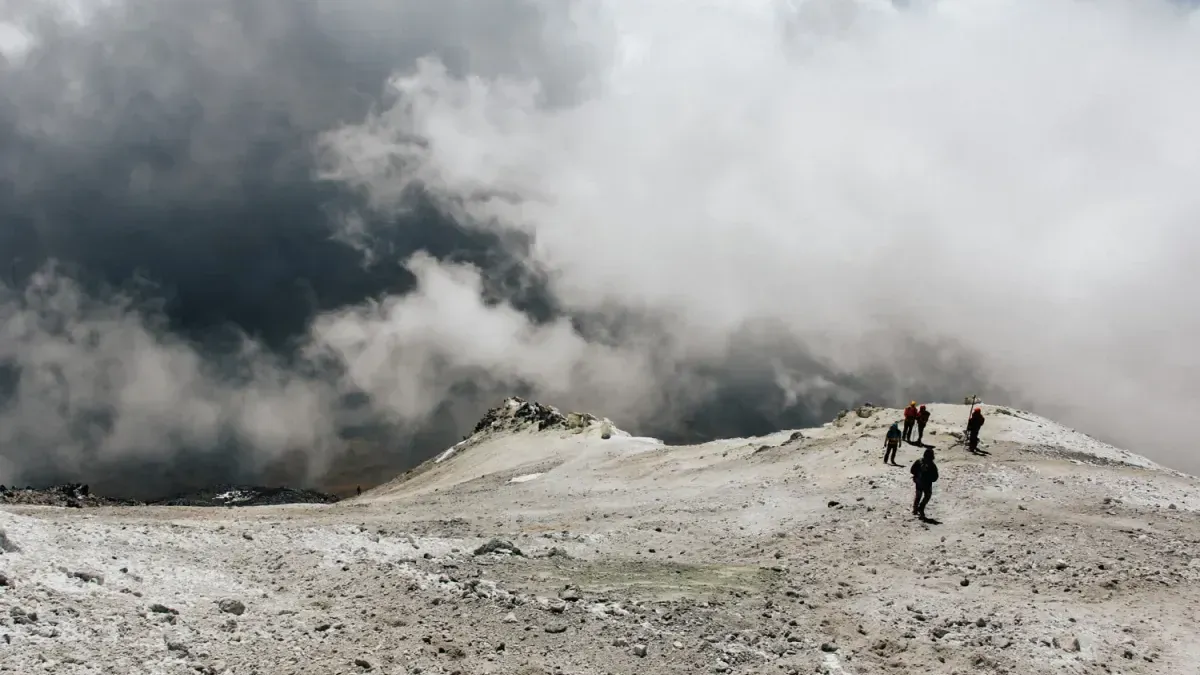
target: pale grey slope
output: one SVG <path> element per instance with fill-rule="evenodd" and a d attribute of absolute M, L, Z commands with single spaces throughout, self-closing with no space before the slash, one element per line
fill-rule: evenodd
<path fill-rule="evenodd" d="M 0 511 L 0 524 L 21 551 L 0 556 L 0 568 L 12 585 L 0 589 L 0 667 L 15 672 L 98 673 L 551 673 L 839 672 L 844 673 L 1194 673 L 1199 662 L 1200 538 L 1195 480 L 1027 413 L 985 407 L 984 456 L 969 455 L 953 437 L 966 420 L 964 406 L 936 406 L 926 440 L 936 446 L 941 475 L 928 511 L 940 524 L 921 523 L 909 515 L 912 491 L 906 468 L 882 464 L 882 432 L 900 410 L 853 410 L 825 427 L 680 447 L 632 437 L 600 420 L 566 416 L 548 425 L 496 415 L 487 429 L 403 478 L 339 505 L 233 510 L 129 508 L 76 511 L 28 508 Z M 245 603 L 243 615 L 221 611 L 222 598 Z M 77 571 L 104 575 L 102 585 L 70 575 Z M 910 463 L 921 450 L 905 445 L 900 463 Z M 498 552 L 473 553 L 495 538 Z"/>

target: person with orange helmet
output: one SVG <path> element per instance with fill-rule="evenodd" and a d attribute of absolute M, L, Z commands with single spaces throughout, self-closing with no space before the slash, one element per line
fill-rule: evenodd
<path fill-rule="evenodd" d="M 913 442 L 911 438 L 913 429 L 919 414 L 916 401 L 911 401 L 909 406 L 904 411 L 904 417 L 903 440 L 909 443 Z"/>
<path fill-rule="evenodd" d="M 972 452 L 978 452 L 979 433 L 985 421 L 980 407 L 976 407 L 973 412 L 969 420 L 967 429 L 968 431 L 968 449 Z"/>

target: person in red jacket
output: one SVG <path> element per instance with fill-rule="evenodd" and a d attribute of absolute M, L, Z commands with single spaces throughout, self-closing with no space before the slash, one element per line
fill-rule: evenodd
<path fill-rule="evenodd" d="M 918 446 L 923 444 L 923 434 L 931 415 L 930 411 L 926 407 L 924 404 L 919 407 L 918 415 L 916 419 L 917 430 L 918 434 L 917 442 Z"/>
<path fill-rule="evenodd" d="M 916 401 L 912 401 L 909 407 L 904 410 L 904 417 L 903 440 L 910 443 L 912 442 L 911 436 L 914 426 L 919 414 Z"/>

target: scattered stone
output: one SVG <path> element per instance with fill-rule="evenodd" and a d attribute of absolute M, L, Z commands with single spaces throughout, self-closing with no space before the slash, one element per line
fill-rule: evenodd
<path fill-rule="evenodd" d="M 832 653 L 838 651 L 838 646 L 834 643 L 829 642 L 825 642 L 820 645 L 821 651 L 827 653 Z"/>
<path fill-rule="evenodd" d="M 188 655 L 190 651 L 187 645 L 178 638 L 168 637 L 165 640 L 168 651 L 177 652 L 186 655 Z"/>
<path fill-rule="evenodd" d="M 1074 636 L 1064 636 L 1062 637 L 1055 637 L 1052 641 L 1053 646 L 1064 651 L 1072 653 L 1078 653 L 1081 649 L 1081 645 L 1079 639 Z"/>
<path fill-rule="evenodd" d="M 241 601 L 234 599 L 222 599 L 217 603 L 220 612 L 232 614 L 239 616 L 243 614 L 246 609 L 245 605 Z"/>
<path fill-rule="evenodd" d="M 838 501 L 830 500 L 827 504 L 828 509 L 829 508 L 833 508 L 839 506 L 839 502 Z"/>
<path fill-rule="evenodd" d="M 960 582 L 961 586 L 965 587 L 969 586 L 970 582 L 968 578 L 963 578 Z"/>
<path fill-rule="evenodd" d="M 509 624 L 519 622 L 514 612 L 510 612 L 504 616 L 502 620 L 505 623 L 509 623 Z"/>
<path fill-rule="evenodd" d="M 8 536 L 4 529 L 0 527 L 0 552 L 7 553 L 18 553 L 22 551 Z"/>
<path fill-rule="evenodd" d="M 559 592 L 559 598 L 565 601 L 572 602 L 579 601 L 582 597 L 581 591 L 576 586 L 569 585 Z"/>
<path fill-rule="evenodd" d="M 361 658 L 356 658 L 354 661 L 354 665 L 363 670 L 371 670 L 372 666 L 369 661 Z"/>
<path fill-rule="evenodd" d="M 632 649 L 633 654 L 638 657 L 645 657 L 647 654 L 647 645 L 639 643 L 634 645 Z"/>
<path fill-rule="evenodd" d="M 28 612 L 20 607 L 12 607 L 9 612 L 14 624 L 21 625 L 28 625 L 38 623 L 38 616 L 36 612 Z"/>
<path fill-rule="evenodd" d="M 149 606 L 150 612 L 164 614 L 178 615 L 179 611 L 159 603 L 154 603 Z"/>
<path fill-rule="evenodd" d="M 518 556 L 524 556 L 520 549 L 510 542 L 505 541 L 497 538 L 494 538 L 475 549 L 473 553 L 477 556 L 493 553 L 499 553 Z"/>
<path fill-rule="evenodd" d="M 551 634 L 560 634 L 566 632 L 568 626 L 564 623 L 552 623 L 544 626 L 544 632 Z"/>
<path fill-rule="evenodd" d="M 104 582 L 104 578 L 101 574 L 84 571 L 72 571 L 67 575 L 73 578 L 77 578 L 85 583 L 95 583 L 101 586 Z"/>

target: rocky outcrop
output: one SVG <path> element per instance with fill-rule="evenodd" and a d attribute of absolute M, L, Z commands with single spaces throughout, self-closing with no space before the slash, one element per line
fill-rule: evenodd
<path fill-rule="evenodd" d="M 339 501 L 339 497 L 307 489 L 296 489 L 284 487 L 273 487 L 220 486 L 173 497 L 153 503 L 155 505 L 204 507 L 234 507 L 294 504 L 316 504 L 333 503 Z"/>
<path fill-rule="evenodd" d="M 74 508 L 109 506 L 125 506 L 138 505 L 142 503 L 134 500 L 115 499 L 94 495 L 87 484 L 79 483 L 73 483 L 43 488 L 35 488 L 31 487 L 19 488 L 0 485 L 0 504 L 15 505 L 52 506 Z"/>
<path fill-rule="evenodd" d="M 584 429 L 602 420 L 588 413 L 571 412 L 564 414 L 554 407 L 516 397 L 510 397 L 501 405 L 487 411 L 477 424 L 472 433 L 477 434 L 486 432 L 533 430 L 542 431 L 553 429 Z"/>

